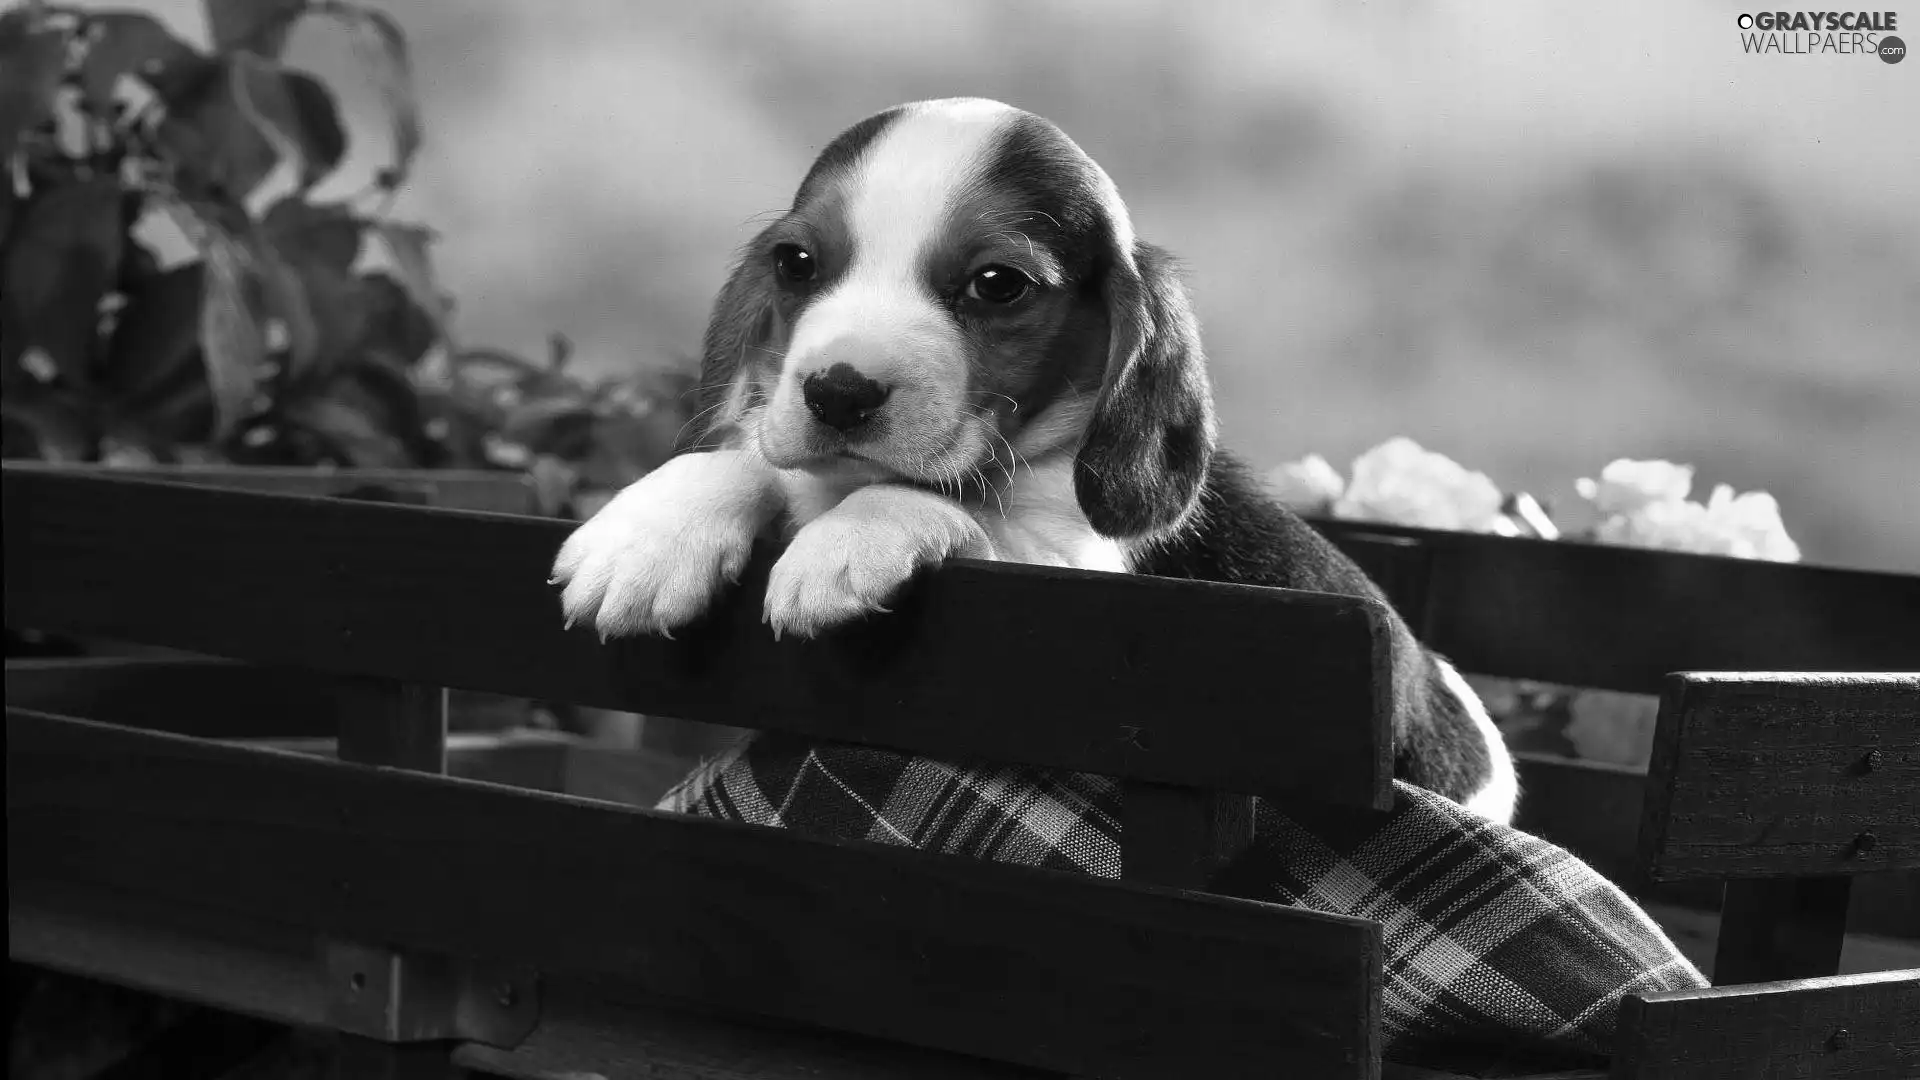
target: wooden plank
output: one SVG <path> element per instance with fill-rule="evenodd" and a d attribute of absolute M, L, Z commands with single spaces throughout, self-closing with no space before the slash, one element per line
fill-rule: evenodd
<path fill-rule="evenodd" d="M 1920 868 L 1920 697 L 1920 674 L 1877 675 L 1691 673 L 1674 676 L 1663 699 L 1653 752 L 1640 844 L 1647 875 L 1657 881 L 1702 877 L 1809 876 Z"/>
<path fill-rule="evenodd" d="M 1716 986 L 1838 975 L 1846 931 L 1851 878 L 1843 876 L 1818 877 L 1733 880 L 1726 882 L 1712 971 Z"/>
<path fill-rule="evenodd" d="M 1239 793 L 1287 793 L 1382 809 L 1391 803 L 1383 609 L 1356 598 L 1005 564 L 952 562 L 898 599 L 894 612 L 814 642 L 775 642 L 760 620 L 766 553 L 708 623 L 669 641 L 645 637 L 601 645 L 587 629 L 564 632 L 547 574 L 567 523 L 47 474 L 8 466 L 4 473 L 5 609 L 8 625 L 139 640 L 245 659 L 835 738 L 931 754 L 1059 767 Z"/>
<path fill-rule="evenodd" d="M 1280 1062 L 1294 1075 L 1375 1076 L 1382 932 L 1376 923 L 1203 894 L 1162 890 L 865 844 L 812 841 L 776 830 L 657 814 L 441 777 L 363 767 L 10 710 L 7 743 L 9 880 L 138 891 L 164 902 L 264 913 L 330 936 L 578 973 L 620 975 L 652 993 L 730 1010 L 1077 1074 L 1118 1077 L 1269 1076 Z"/>
<path fill-rule="evenodd" d="M 336 715 L 331 695 L 339 680 L 290 667 L 262 667 L 213 658 L 150 658 L 84 657 L 6 661 L 5 700 L 11 706 L 209 738 L 253 738 L 327 735 L 333 732 Z"/>
<path fill-rule="evenodd" d="M 544 980 L 540 1025 L 524 1043 L 510 1050 L 469 1044 L 457 1050 L 455 1061 L 486 1076 L 525 1080 L 597 1076 L 612 1080 L 823 1080 L 897 1080 L 1057 1080 L 1061 1074 L 833 1032 L 743 1020 L 672 1005 L 614 978 L 557 977 Z"/>
<path fill-rule="evenodd" d="M 1464 671 L 1634 692 L 1657 693 L 1664 675 L 1679 670 L 1805 671 L 1892 671 L 1920 669 L 1920 575 L 1850 570 L 1583 543 L 1503 537 L 1319 519 L 1312 523 L 1372 574 L 1399 609 L 1421 612 L 1425 639 Z"/>
<path fill-rule="evenodd" d="M 1543 754 L 1519 753 L 1515 755 L 1521 794 L 1515 826 L 1563 847 L 1629 891 L 1642 902 L 1718 911 L 1723 893 L 1719 879 L 1697 878 L 1657 883 L 1643 881 L 1636 852 L 1646 781 L 1646 773 L 1622 767 Z M 1920 939 L 1920 872 L 1894 872 L 1861 876 L 1853 880 L 1847 925 L 1853 932 Z"/>
<path fill-rule="evenodd" d="M 315 974 L 313 932 L 301 926 L 275 922 L 269 914 L 159 901 L 149 891 L 106 889 L 13 876 L 9 883 L 9 955 L 13 960 L 194 1003 L 291 1025 L 313 1027 L 322 1024 L 326 1013 L 324 990 Z"/>
<path fill-rule="evenodd" d="M 21 461 L 18 467 L 40 469 L 60 475 L 97 475 L 216 488 L 308 496 L 364 498 L 451 509 L 535 516 L 539 511 L 533 480 L 522 472 L 476 470 L 323 469 L 319 468 L 211 465 L 104 466 L 89 464 Z"/>
<path fill-rule="evenodd" d="M 1612 1080 L 1738 1080 L 1758 1076 L 1809 1078 L 1887 1078 L 1920 1076 L 1920 969 L 1625 997 L 1622 1004 Z"/>

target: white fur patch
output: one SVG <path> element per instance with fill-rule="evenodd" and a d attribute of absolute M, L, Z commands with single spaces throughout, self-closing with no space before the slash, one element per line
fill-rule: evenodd
<path fill-rule="evenodd" d="M 958 98 L 918 102 L 908 106 L 870 145 L 848 183 L 847 221 L 857 246 L 850 277 L 906 283 L 915 280 L 917 263 L 924 248 L 943 228 L 958 196 L 979 174 L 998 135 L 1018 114 L 1011 106 L 983 99 Z"/>
<path fill-rule="evenodd" d="M 862 486 L 800 529 L 773 568 L 764 602 L 764 617 L 777 637 L 788 633 L 810 637 L 821 631 L 878 610 L 918 571 L 952 557 L 982 557 L 988 554 L 988 539 L 978 523 L 955 502 L 931 493 L 896 484 Z"/>
<path fill-rule="evenodd" d="M 1449 662 L 1435 654 L 1434 659 L 1446 686 L 1460 701 L 1485 742 L 1492 764 L 1493 777 L 1488 784 L 1463 804 L 1469 811 L 1502 824 L 1511 824 L 1519 795 L 1515 766 L 1503 738 L 1478 695 Z"/>
<path fill-rule="evenodd" d="M 1119 542 L 1096 534 L 1080 507 L 1073 487 L 1073 455 L 1061 452 L 1016 473 L 1015 480 L 997 501 L 991 496 L 977 513 L 994 545 L 995 557 L 1007 561 L 1124 573 L 1129 571 L 1128 561 Z"/>
<path fill-rule="evenodd" d="M 640 633 L 668 634 L 704 614 L 724 586 L 739 578 L 757 536 L 778 512 L 779 500 L 773 473 L 756 450 L 718 450 L 678 455 L 621 491 L 565 541 L 552 569 L 555 584 L 563 584 L 562 605 L 569 624 L 592 622 L 603 638 Z"/>

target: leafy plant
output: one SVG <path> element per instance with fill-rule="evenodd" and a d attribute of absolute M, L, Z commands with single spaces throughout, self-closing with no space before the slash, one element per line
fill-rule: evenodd
<path fill-rule="evenodd" d="M 6 456 L 79 461 L 529 469 L 539 476 L 551 510 L 562 510 L 577 488 L 616 488 L 664 459 L 682 423 L 689 380 L 659 371 L 617 383 L 587 383 L 568 370 L 566 341 L 558 336 L 545 363 L 454 341 L 451 303 L 432 273 L 432 229 L 390 216 L 394 194 L 406 183 L 423 138 L 405 34 L 388 14 L 350 0 L 205 0 L 213 51 L 194 49 L 148 13 L 29 1 L 0 11 L 0 412 Z M 324 202 L 312 195 L 345 159 L 351 135 L 330 88 L 281 60 L 291 29 L 308 19 L 345 31 L 387 106 L 389 160 L 363 192 Z M 167 266 L 142 236 L 168 221 L 190 240 L 199 258 Z"/>

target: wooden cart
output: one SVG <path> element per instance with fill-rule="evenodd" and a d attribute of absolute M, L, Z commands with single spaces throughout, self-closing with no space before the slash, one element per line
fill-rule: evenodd
<path fill-rule="evenodd" d="M 1389 756 L 1378 611 L 1356 598 L 959 562 L 918 585 L 894 615 L 826 642 L 775 644 L 759 625 L 753 580 L 711 626 L 676 641 L 599 641 L 561 628 L 545 571 L 568 526 L 534 518 L 225 490 L 7 465 L 4 481 L 6 625 L 164 646 L 226 661 L 85 662 L 8 671 L 9 948 L 13 959 L 339 1036 L 341 1075 L 569 1077 L 1340 1077 L 1492 1075 L 1498 1064 L 1463 1062 L 1457 1075 L 1381 1061 L 1379 924 L 1204 894 L 1198 886 L 1244 834 L 1254 794 L 1363 815 L 1388 804 Z M 1529 827 L 1636 881 L 1725 880 L 1715 990 L 1630 998 L 1608 1070 L 1559 1076 L 1920 1076 L 1920 971 L 1837 976 L 1849 905 L 1909 890 L 1920 856 L 1920 676 L 1788 674 L 1920 670 L 1920 578 L 1576 545 L 1329 524 L 1431 643 L 1470 671 L 1664 695 L 1653 768 L 1645 779 L 1543 758 L 1524 761 Z M 676 817 L 573 794 L 585 748 L 449 745 L 448 687 L 1117 776 L 1128 786 L 1121 883 Z M 300 754 L 260 743 L 331 726 L 335 740 Z M 1324 722 L 1280 731 L 1264 719 L 1278 699 Z M 1875 916 L 1879 927 L 1920 936 L 1913 909 L 1895 902 Z M 451 771 L 560 789 L 558 793 L 445 775 Z"/>

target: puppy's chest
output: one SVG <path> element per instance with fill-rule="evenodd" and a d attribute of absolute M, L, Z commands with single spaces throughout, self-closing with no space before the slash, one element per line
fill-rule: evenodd
<path fill-rule="evenodd" d="M 1130 570 L 1126 556 L 1118 542 L 1097 535 L 1077 509 L 1070 513 L 1053 513 L 1050 508 L 1027 508 L 1025 512 L 1012 512 L 1002 518 L 995 507 L 990 506 L 977 516 L 992 541 L 996 557 L 1003 561 L 1125 573 Z"/>

